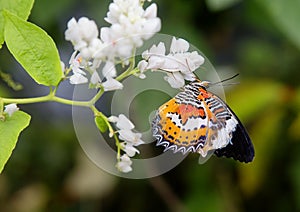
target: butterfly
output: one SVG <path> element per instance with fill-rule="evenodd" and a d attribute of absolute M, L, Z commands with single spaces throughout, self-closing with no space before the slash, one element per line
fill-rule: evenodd
<path fill-rule="evenodd" d="M 212 82 L 196 80 L 184 86 L 183 91 L 178 93 L 175 97 L 162 105 L 156 112 L 152 122 L 152 129 L 153 135 L 157 141 L 157 146 L 164 146 L 166 151 L 171 150 L 185 154 L 189 152 L 194 152 L 199 153 L 204 159 L 214 153 L 218 157 L 223 156 L 247 163 L 252 161 L 254 157 L 254 148 L 250 138 L 246 130 L 239 119 L 226 103 L 221 98 L 207 90 Z"/>

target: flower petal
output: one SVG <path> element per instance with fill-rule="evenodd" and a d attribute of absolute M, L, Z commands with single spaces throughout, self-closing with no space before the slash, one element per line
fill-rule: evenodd
<path fill-rule="evenodd" d="M 117 77 L 116 76 L 117 74 L 115 66 L 113 62 L 111 61 L 107 61 L 105 65 L 102 70 L 103 76 L 107 78 Z"/>
<path fill-rule="evenodd" d="M 171 87 L 175 88 L 179 88 L 183 87 L 185 83 L 183 75 L 178 71 L 179 72 L 167 73 L 167 75 L 164 79 L 171 85 Z"/>
<path fill-rule="evenodd" d="M 152 4 L 148 7 L 146 9 L 143 16 L 148 19 L 155 18 L 157 15 L 157 5 L 154 3 Z"/>
<path fill-rule="evenodd" d="M 178 53 L 187 52 L 189 48 L 189 43 L 185 40 L 180 38 L 176 40 L 176 39 L 174 36 L 171 43 L 170 52 L 173 53 Z"/>
<path fill-rule="evenodd" d="M 132 145 L 128 143 L 124 142 L 121 143 L 121 147 L 122 147 L 124 152 L 130 157 L 134 157 L 136 153 L 138 154 L 140 153 L 138 149 L 137 149 Z"/>
<path fill-rule="evenodd" d="M 13 113 L 19 110 L 19 109 L 15 103 L 11 103 L 13 104 L 9 104 L 5 106 L 5 108 L 4 112 L 6 113 L 11 117 Z"/>
<path fill-rule="evenodd" d="M 137 66 L 141 73 L 142 71 L 142 73 L 147 69 L 148 63 L 148 62 L 144 60 L 141 60 L 138 64 Z"/>
<path fill-rule="evenodd" d="M 122 172 L 127 173 L 131 171 L 132 171 L 132 166 L 131 168 L 132 162 L 128 155 L 125 154 L 120 157 L 120 161 L 116 164 L 116 167 Z"/>
<path fill-rule="evenodd" d="M 116 125 L 119 129 L 126 130 L 130 130 L 134 128 L 135 127 L 133 123 L 123 114 L 120 114 L 118 118 L 117 124 Z"/>
<path fill-rule="evenodd" d="M 73 74 L 70 78 L 70 83 L 73 84 L 83 84 L 88 82 L 88 79 L 81 74 L 77 73 Z"/>
<path fill-rule="evenodd" d="M 104 91 L 109 91 L 121 89 L 123 88 L 123 84 L 118 81 L 115 79 L 111 78 L 107 78 L 107 80 L 102 84 L 104 88 Z"/>
<path fill-rule="evenodd" d="M 94 71 L 94 72 L 91 77 L 90 80 L 91 83 L 95 85 L 96 84 L 101 82 L 101 80 L 98 73 L 96 72 L 98 71 Z"/>

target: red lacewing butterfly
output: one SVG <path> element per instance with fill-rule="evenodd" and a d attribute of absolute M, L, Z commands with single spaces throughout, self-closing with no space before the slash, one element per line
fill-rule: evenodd
<path fill-rule="evenodd" d="M 252 161 L 254 157 L 254 148 L 250 138 L 246 130 L 239 119 L 229 107 L 221 98 L 206 89 L 212 84 L 206 81 L 200 81 L 198 79 L 183 87 L 183 91 L 179 93 L 172 99 L 160 106 L 154 117 L 152 124 L 153 135 L 157 141 L 157 146 L 164 146 L 166 151 L 171 150 L 185 154 L 189 152 L 198 152 L 204 159 L 213 153 L 219 157 L 223 156 L 247 163 Z M 232 77 L 221 82 L 231 79 L 237 75 Z"/>

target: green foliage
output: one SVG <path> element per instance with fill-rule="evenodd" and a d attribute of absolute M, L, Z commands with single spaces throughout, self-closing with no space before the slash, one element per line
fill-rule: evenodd
<path fill-rule="evenodd" d="M 106 122 L 102 116 L 96 116 L 94 120 L 95 120 L 96 125 L 100 131 L 101 132 L 103 133 L 107 131 L 108 129 L 107 123 Z"/>
<path fill-rule="evenodd" d="M 1 173 L 4 167 L 4 166 L 11 155 L 13 150 L 15 147 L 20 133 L 29 125 L 30 121 L 30 115 L 26 114 L 27 113 L 20 111 L 16 111 L 11 117 L 7 116 L 6 116 L 5 120 L 0 120 L 0 147 L 1 151 L 0 158 L 0 171 Z"/>
<path fill-rule="evenodd" d="M 62 73 L 58 51 L 52 39 L 47 33 L 37 26 L 31 23 L 27 22 L 16 16 L 7 11 L 3 13 L 5 20 L 5 30 L 4 32 L 6 45 L 15 58 L 24 68 L 28 73 L 37 83 L 49 86 L 53 85 L 54 86 L 58 84 L 61 78 L 63 73 Z"/>
<path fill-rule="evenodd" d="M 34 1 L 35 0 L 0 0 L 0 50 L 4 41 L 4 18 L 1 12 L 1 10 L 5 10 L 9 11 L 24 20 L 27 20 L 28 17 L 32 8 Z"/>
<path fill-rule="evenodd" d="M 300 1 L 296 0 L 285 1 L 279 0 L 266 0 L 262 1 L 260 0 L 256 0 L 257 4 L 261 5 L 266 12 L 268 13 L 275 23 L 280 31 L 286 35 L 297 47 L 299 50 L 300 48 L 300 40 L 299 33 L 300 35 L 299 20 L 299 13 Z"/>

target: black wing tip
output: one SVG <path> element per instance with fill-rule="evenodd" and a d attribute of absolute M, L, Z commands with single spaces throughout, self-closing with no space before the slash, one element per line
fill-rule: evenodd
<path fill-rule="evenodd" d="M 248 163 L 252 162 L 254 159 L 255 153 L 254 155 L 254 150 L 253 148 L 246 153 L 242 154 L 239 152 L 237 152 L 231 148 L 228 147 L 233 145 L 230 144 L 229 145 L 221 149 L 218 149 L 214 152 L 216 156 L 221 157 L 223 156 L 229 158 L 233 158 L 235 160 L 240 161 L 238 162 Z"/>
<path fill-rule="evenodd" d="M 237 129 L 233 132 L 233 136 L 231 142 L 226 147 L 219 149 L 215 150 L 215 155 L 219 157 L 220 157 L 224 156 L 228 158 L 232 158 L 241 162 L 248 163 L 252 162 L 254 158 L 255 154 L 254 148 L 250 138 L 244 127 L 239 123 L 236 128 Z"/>

